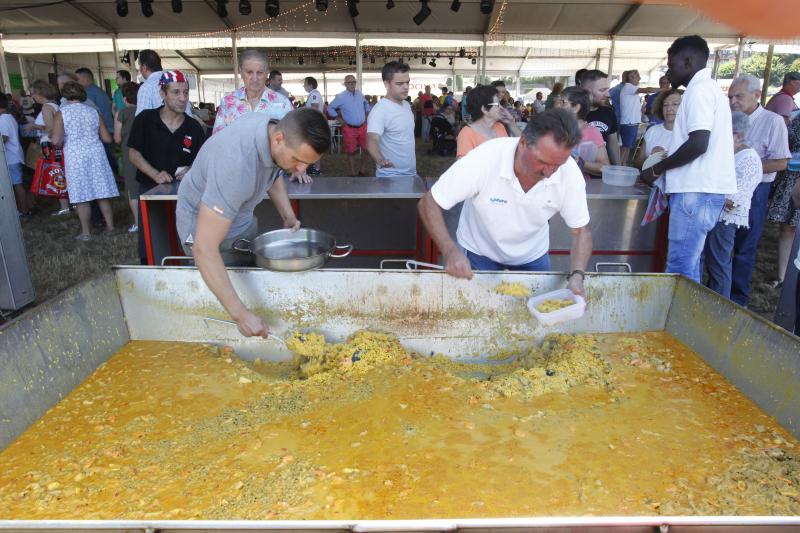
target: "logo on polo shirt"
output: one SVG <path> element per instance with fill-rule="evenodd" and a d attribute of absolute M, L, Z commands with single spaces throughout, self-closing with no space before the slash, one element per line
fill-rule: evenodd
<path fill-rule="evenodd" d="M 492 197 L 489 199 L 491 204 L 507 204 L 508 202 L 507 200 L 500 198 L 494 197 Z"/>
<path fill-rule="evenodd" d="M 191 149 L 193 142 L 192 137 L 188 135 L 185 135 L 183 141 L 183 151 L 189 153 L 191 153 Z"/>

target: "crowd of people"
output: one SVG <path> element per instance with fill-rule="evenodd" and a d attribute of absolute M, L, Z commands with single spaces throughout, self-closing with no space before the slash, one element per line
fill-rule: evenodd
<path fill-rule="evenodd" d="M 573 86 L 554 85 L 546 100 L 540 92 L 529 106 L 513 101 L 502 80 L 466 89 L 460 101 L 447 86 L 436 95 L 429 85 L 413 100 L 409 95 L 410 65 L 394 60 L 381 69 L 386 93 L 382 98 L 362 94 L 353 75 L 346 76 L 343 89 L 330 103 L 324 102 L 315 77 L 304 78 L 304 103 L 286 91 L 280 71 L 269 71 L 267 58 L 258 50 L 246 50 L 238 57 L 241 86 L 223 96 L 217 106 L 192 109 L 188 81 L 181 71 L 164 71 L 158 53 L 144 49 L 138 58 L 143 83 L 132 82 L 128 71 L 117 72 L 118 88 L 111 97 L 95 83 L 90 69 L 58 73 L 57 87 L 38 79 L 19 102 L 0 94 L 0 127 L 21 219 L 29 216 L 32 201 L 22 182 L 28 145 L 38 154 L 62 154 L 69 199 L 61 199 L 54 216 L 66 215 L 74 205 L 80 222 L 79 242 L 91 239 L 93 218 L 110 233 L 115 227 L 109 200 L 120 195 L 115 175 L 121 174 L 134 222 L 128 231 L 139 232 L 140 256 L 144 262 L 143 236 L 138 224 L 138 196 L 156 185 L 182 180 L 180 190 L 196 187 L 179 232 L 190 254 L 198 237 L 205 252 L 210 241 L 225 258 L 226 248 L 238 237 L 252 235 L 255 225 L 249 198 L 214 184 L 230 161 L 251 157 L 259 188 L 267 187 L 282 210 L 285 185 L 271 171 L 305 183 L 321 173 L 320 159 L 330 143 L 329 120 L 341 127 L 342 141 L 352 176 L 364 176 L 366 156 L 376 163 L 376 177 L 416 175 L 416 137 L 431 145 L 431 153 L 458 159 L 420 206 L 422 217 L 445 254 L 447 272 L 469 278 L 473 269 L 549 269 L 545 236 L 548 218 L 559 211 L 574 231 L 572 288 L 582 292 L 583 271 L 591 253 L 591 236 L 577 176 L 584 180 L 600 177 L 605 164 L 624 164 L 641 168 L 641 179 L 653 187 L 656 210 L 669 207 L 669 241 L 666 270 L 700 281 L 742 306 L 748 303 L 757 247 L 766 219 L 781 224 L 777 287 L 783 281 L 799 214 L 800 174 L 786 169 L 793 152 L 800 152 L 800 119 L 794 97 L 800 90 L 800 73 L 787 73 L 781 91 L 762 107 L 760 80 L 747 74 L 734 79 L 726 97 L 707 67 L 709 48 L 700 36 L 678 38 L 668 50 L 668 70 L 656 87 L 641 87 L 638 71 L 624 71 L 619 84 L 610 89 L 609 76 L 600 70 L 578 70 Z M 441 211 L 463 203 L 457 244 L 440 230 Z M 216 160 L 205 160 L 206 170 L 190 172 L 206 141 L 219 136 Z M 250 144 L 246 136 L 262 129 L 269 134 L 269 154 Z M 548 216 L 531 219 L 529 209 L 546 197 Z M 497 184 L 486 162 L 507 170 L 508 183 Z M 203 219 L 220 216 L 229 222 L 203 233 Z M 288 228 L 298 223 L 289 212 L 281 211 Z M 214 253 L 208 276 L 219 276 Z M 246 331 L 261 330 L 248 314 Z M 536 257 L 531 256 L 529 242 L 538 242 Z M 118 173 L 115 146 L 119 146 L 122 157 Z M 503 230 L 485 227 L 495 218 Z M 302 118 L 294 117 L 298 107 L 306 108 Z M 212 209 L 206 217 L 198 202 Z M 295 139 L 305 139 L 306 151 Z M 297 132 L 298 124 L 312 131 Z"/>

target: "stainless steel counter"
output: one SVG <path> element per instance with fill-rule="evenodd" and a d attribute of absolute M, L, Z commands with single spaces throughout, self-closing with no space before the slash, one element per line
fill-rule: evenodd
<path fill-rule="evenodd" d="M 316 179 L 313 183 L 303 184 L 296 182 L 288 182 L 287 189 L 290 199 L 296 200 L 309 199 L 399 199 L 420 198 L 427 190 L 422 178 L 413 177 L 380 178 L 370 177 L 325 177 Z M 146 201 L 177 201 L 178 182 L 157 185 L 139 198 Z"/>

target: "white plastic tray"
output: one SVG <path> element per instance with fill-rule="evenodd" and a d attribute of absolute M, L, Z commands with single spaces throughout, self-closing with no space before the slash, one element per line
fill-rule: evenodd
<path fill-rule="evenodd" d="M 570 289 L 561 289 L 540 295 L 531 297 L 528 301 L 528 307 L 531 314 L 544 326 L 551 326 L 562 322 L 579 318 L 584 314 L 586 304 L 583 297 L 575 294 Z M 546 301 L 555 299 L 558 300 L 569 299 L 573 301 L 573 305 L 568 306 L 549 313 L 543 313 L 537 310 L 537 306 Z"/>

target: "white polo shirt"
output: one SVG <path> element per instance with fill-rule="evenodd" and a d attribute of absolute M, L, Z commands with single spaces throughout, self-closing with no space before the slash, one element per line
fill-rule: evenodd
<path fill-rule="evenodd" d="M 442 209 L 449 209 L 464 200 L 456 240 L 466 249 L 499 263 L 514 266 L 532 262 L 549 251 L 549 219 L 558 212 L 571 229 L 586 226 L 590 220 L 586 198 L 584 177 L 574 160 L 570 158 L 550 177 L 539 182 L 526 193 L 522 188 L 514 171 L 514 156 L 520 138 L 499 138 L 485 142 L 454 163 L 431 188 L 433 199 Z"/>
<path fill-rule="evenodd" d="M 688 140 L 690 132 L 701 130 L 711 131 L 707 151 L 690 163 L 666 172 L 666 193 L 696 192 L 724 194 L 733 194 L 737 192 L 732 132 L 731 113 L 728 100 L 715 80 L 711 79 L 711 69 L 705 68 L 696 73 L 688 85 L 680 104 L 673 129 L 672 139 L 668 151 L 671 155 Z"/>

